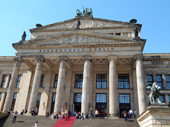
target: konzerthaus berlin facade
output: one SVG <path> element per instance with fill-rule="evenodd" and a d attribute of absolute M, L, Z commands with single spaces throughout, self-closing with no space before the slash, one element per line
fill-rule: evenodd
<path fill-rule="evenodd" d="M 155 81 L 158 83 L 161 88 L 160 100 L 165 103 L 169 104 L 170 100 L 170 53 L 159 54 L 161 53 L 145 54 L 142 53 L 146 42 L 146 40 L 140 38 L 141 24 L 132 23 L 94 18 L 91 16 L 78 16 L 73 19 L 44 26 L 32 29 L 30 29 L 31 35 L 31 39 L 13 44 L 13 48 L 17 51 L 16 56 L 8 57 L 9 56 L 0 57 L 0 110 L 5 111 L 8 109 L 20 112 L 22 109 L 30 111 L 37 106 L 40 109 L 38 115 L 45 115 L 47 111 L 51 112 L 60 112 L 62 106 L 68 109 L 68 110 L 87 113 L 91 107 L 93 111 L 97 108 L 99 110 L 100 116 L 104 116 L 104 109 L 107 108 L 110 116 L 117 116 L 117 110 L 120 112 L 131 109 L 137 111 L 137 115 L 144 111 L 149 101 L 148 97 L 150 90 L 146 89 L 146 85 Z M 137 26 L 138 32 L 135 31 Z"/>

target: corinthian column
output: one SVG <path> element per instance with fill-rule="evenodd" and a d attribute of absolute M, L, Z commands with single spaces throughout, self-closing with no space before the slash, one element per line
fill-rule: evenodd
<path fill-rule="evenodd" d="M 54 112 L 59 113 L 61 111 L 62 101 L 63 90 L 63 86 L 65 82 L 66 78 L 65 75 L 66 67 L 66 63 L 67 57 L 65 56 L 61 56 L 63 57 L 59 57 L 60 61 L 59 74 L 58 78 L 58 82 L 57 86 L 56 93 L 55 103 Z"/>
<path fill-rule="evenodd" d="M 32 87 L 31 94 L 28 107 L 28 114 L 30 114 L 32 109 L 36 107 L 38 92 L 40 84 L 41 73 L 42 71 L 43 64 L 44 58 L 41 56 L 40 56 L 36 57 L 37 62 L 36 67 L 36 68 L 34 76 L 33 83 Z"/>
<path fill-rule="evenodd" d="M 146 93 L 145 88 L 146 90 L 146 85 L 144 84 L 143 71 L 142 59 L 142 55 L 137 55 L 135 56 L 136 62 L 136 72 L 137 84 L 138 98 L 139 115 L 145 110 L 146 106 Z"/>
<path fill-rule="evenodd" d="M 117 93 L 116 78 L 116 61 L 117 57 L 115 56 L 109 56 L 108 59 L 110 60 L 109 65 L 109 111 L 110 117 L 117 117 L 117 104 L 118 100 L 117 97 Z"/>
<path fill-rule="evenodd" d="M 13 98 L 16 85 L 19 71 L 21 62 L 21 58 L 16 58 L 18 57 L 14 58 L 15 63 L 14 66 L 11 78 L 7 92 L 7 94 L 4 106 L 3 111 L 5 111 L 11 108 L 11 106 Z"/>
<path fill-rule="evenodd" d="M 85 113 L 84 114 L 88 113 L 89 105 L 89 93 L 90 79 L 90 62 L 91 56 L 84 56 L 84 68 L 83 77 L 83 81 L 82 96 L 81 111 L 81 113 Z"/>

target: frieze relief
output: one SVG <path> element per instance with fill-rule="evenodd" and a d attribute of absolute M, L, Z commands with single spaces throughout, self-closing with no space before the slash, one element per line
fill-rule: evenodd
<path fill-rule="evenodd" d="M 63 38 L 50 41 L 42 43 L 40 44 L 69 44 L 76 43 L 74 44 L 81 43 L 100 43 L 113 42 L 114 40 L 103 39 L 99 38 L 92 37 L 79 35 L 74 35 L 76 36 L 71 36 Z"/>
<path fill-rule="evenodd" d="M 89 28 L 104 27 L 116 27 L 121 26 L 123 25 L 117 24 L 104 22 L 96 21 L 84 20 L 80 20 L 81 23 L 80 28 Z M 77 26 L 77 21 L 74 21 L 76 22 L 61 24 L 63 25 L 59 25 L 45 29 L 48 30 L 61 29 L 76 28 Z"/>

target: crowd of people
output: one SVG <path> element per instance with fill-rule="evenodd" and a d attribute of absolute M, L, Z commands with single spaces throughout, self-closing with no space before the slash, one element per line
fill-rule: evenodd
<path fill-rule="evenodd" d="M 127 111 L 123 111 L 122 114 L 125 119 L 126 122 L 129 122 L 129 118 L 132 118 L 133 115 L 135 119 L 136 117 L 136 110 L 133 111 L 131 108 L 127 113 Z"/>

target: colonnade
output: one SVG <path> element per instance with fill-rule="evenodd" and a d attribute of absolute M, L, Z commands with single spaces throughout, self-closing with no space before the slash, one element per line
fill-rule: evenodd
<path fill-rule="evenodd" d="M 108 57 L 109 63 L 109 114 L 112 118 L 117 116 L 117 107 L 118 99 L 116 95 L 117 95 L 116 74 L 116 61 L 117 57 L 115 56 L 110 56 Z M 89 88 L 90 80 L 90 66 L 91 56 L 84 56 L 84 63 L 83 80 L 82 95 L 81 112 L 85 114 L 89 112 L 89 94 L 90 86 Z M 144 111 L 146 107 L 145 95 L 145 84 L 144 86 L 142 59 L 141 61 L 142 56 L 141 55 L 137 55 L 135 56 L 136 62 L 136 70 L 137 84 L 138 94 L 139 114 L 140 114 Z M 30 98 L 28 106 L 28 113 L 30 114 L 32 109 L 36 107 L 37 98 L 41 75 L 44 58 L 41 56 L 37 57 L 36 58 L 37 62 L 33 82 Z M 67 57 L 65 56 L 61 56 L 63 57 L 59 57 L 60 61 L 59 74 L 58 79 L 58 83 L 56 91 L 55 105 L 54 112 L 58 112 L 57 113 L 61 111 L 62 101 L 62 95 L 64 82 L 66 79 L 65 77 Z M 4 111 L 10 109 L 12 102 L 14 92 L 16 84 L 20 66 L 21 62 L 21 58 L 14 58 L 15 62 L 13 70 L 12 75 L 7 93 L 7 95 L 3 110 Z"/>

